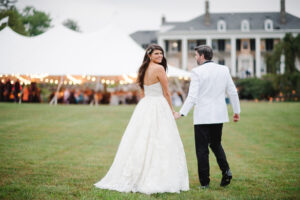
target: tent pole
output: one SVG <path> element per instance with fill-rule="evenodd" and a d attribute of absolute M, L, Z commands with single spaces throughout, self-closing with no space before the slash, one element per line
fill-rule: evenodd
<path fill-rule="evenodd" d="M 22 96 L 24 88 L 23 86 L 22 89 L 20 93 L 19 105 L 20 104 L 22 103 Z M 25 84 L 24 85 L 25 87 Z"/>
<path fill-rule="evenodd" d="M 64 75 L 61 75 L 60 80 L 60 82 L 55 93 L 54 97 L 52 99 L 49 103 L 49 105 L 54 105 L 52 104 L 57 105 L 58 95 L 60 89 L 63 83 L 64 77 Z"/>
<path fill-rule="evenodd" d="M 175 80 L 175 85 L 176 83 L 177 88 L 182 95 L 184 102 L 186 98 L 186 94 L 183 90 L 178 80 L 178 78 L 173 79 Z"/>
<path fill-rule="evenodd" d="M 98 76 L 97 79 L 95 90 L 94 98 L 95 102 L 95 105 L 98 106 L 98 97 L 97 93 L 100 87 L 100 76 Z"/>

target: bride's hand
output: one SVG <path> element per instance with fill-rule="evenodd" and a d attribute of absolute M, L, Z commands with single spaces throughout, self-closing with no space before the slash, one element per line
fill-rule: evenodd
<path fill-rule="evenodd" d="M 173 112 L 173 117 L 174 115 L 175 120 L 179 119 L 181 116 L 178 112 Z"/>

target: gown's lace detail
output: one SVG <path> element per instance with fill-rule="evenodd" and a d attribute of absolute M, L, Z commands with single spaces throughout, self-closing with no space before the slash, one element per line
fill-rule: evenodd
<path fill-rule="evenodd" d="M 169 192 L 177 192 L 189 190 L 189 185 L 188 174 L 185 155 L 178 129 L 170 108 L 166 100 L 163 96 L 162 88 L 159 82 L 148 86 L 144 85 L 145 97 L 139 102 L 134 111 L 127 127 L 124 133 L 114 160 L 112 165 L 108 172 L 102 180 L 93 185 L 99 188 L 115 190 L 122 192 L 139 192 L 147 194 Z"/>

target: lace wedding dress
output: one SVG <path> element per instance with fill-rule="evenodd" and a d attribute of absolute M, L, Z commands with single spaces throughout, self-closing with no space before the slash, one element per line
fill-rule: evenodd
<path fill-rule="evenodd" d="M 138 104 L 135 109 L 128 125 L 124 133 L 114 160 L 111 167 L 103 179 L 95 184 L 97 188 L 113 190 L 121 192 L 139 192 L 147 194 L 158 193 L 171 192 L 171 193 L 189 190 L 189 181 L 185 153 L 174 117 L 170 108 L 166 100 L 163 95 L 162 89 L 159 82 L 148 86 L 144 85 L 145 96 Z"/>

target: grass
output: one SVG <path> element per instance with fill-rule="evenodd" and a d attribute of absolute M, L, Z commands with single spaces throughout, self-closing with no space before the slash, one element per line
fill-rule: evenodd
<path fill-rule="evenodd" d="M 185 149 L 189 171 L 190 191 L 177 194 L 166 193 L 162 194 L 146 195 L 138 193 L 122 193 L 94 188 L 93 184 L 101 179 L 110 167 L 122 135 L 135 106 L 101 106 L 97 107 L 64 105 L 52 106 L 41 104 L 14 104 L 0 103 L 0 199 L 41 199 L 45 200 L 50 199 L 296 199 L 300 199 L 300 103 L 264 103 L 242 102 L 242 114 L 240 123 L 225 123 L 223 131 L 223 144 L 233 175 L 232 185 L 226 188 L 219 187 L 221 174 L 212 152 L 210 156 L 211 170 L 211 188 L 205 191 L 197 189 L 199 185 L 195 152 L 192 119 L 192 113 L 187 117 L 180 119 L 177 123 Z"/>

